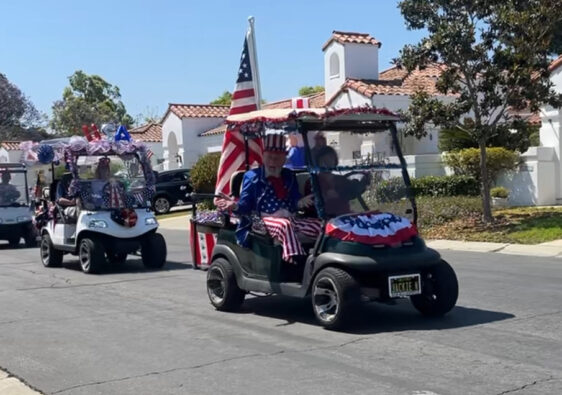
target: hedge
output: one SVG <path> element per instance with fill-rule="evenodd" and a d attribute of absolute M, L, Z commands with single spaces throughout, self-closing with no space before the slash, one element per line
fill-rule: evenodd
<path fill-rule="evenodd" d="M 458 176 L 429 176 L 411 179 L 412 190 L 416 196 L 476 196 L 480 194 L 480 189 L 478 181 L 473 177 L 462 175 Z M 374 185 L 374 193 L 372 197 L 378 202 L 390 202 L 399 200 L 407 196 L 405 184 L 401 177 L 394 177 Z"/>

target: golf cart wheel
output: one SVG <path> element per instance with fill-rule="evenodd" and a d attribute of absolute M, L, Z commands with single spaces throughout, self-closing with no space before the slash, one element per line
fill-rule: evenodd
<path fill-rule="evenodd" d="M 413 305 L 423 315 L 435 317 L 441 316 L 447 313 L 455 306 L 458 296 L 458 283 L 456 275 L 452 267 L 446 261 L 440 261 L 442 262 L 424 275 L 422 281 L 422 294 L 411 296 L 410 298 Z"/>
<path fill-rule="evenodd" d="M 169 212 L 171 207 L 171 204 L 168 198 L 164 196 L 158 196 L 154 201 L 154 210 L 156 214 L 165 214 Z"/>
<path fill-rule="evenodd" d="M 107 255 L 107 259 L 110 264 L 123 264 L 126 262 L 128 254 L 126 253 L 122 253 L 108 252 Z"/>
<path fill-rule="evenodd" d="M 26 233 L 24 237 L 25 245 L 28 249 L 29 248 L 37 247 L 37 233 L 35 229 L 36 228 L 30 227 Z"/>
<path fill-rule="evenodd" d="M 313 310 L 316 317 L 320 324 L 326 328 L 334 330 L 344 327 L 350 320 L 355 309 L 360 300 L 360 292 L 358 284 L 352 276 L 347 272 L 338 268 L 330 267 L 322 270 L 318 273 L 313 282 L 311 294 Z"/>
<path fill-rule="evenodd" d="M 99 273 L 102 269 L 106 262 L 105 255 L 105 247 L 100 241 L 88 238 L 85 238 L 81 240 L 79 247 L 79 252 L 78 256 L 81 267 L 84 273 L 92 274 Z"/>
<path fill-rule="evenodd" d="M 218 311 L 237 311 L 243 303 L 246 294 L 238 287 L 233 269 L 231 263 L 225 259 L 221 258 L 216 258 L 208 270 L 207 275 L 207 292 L 211 303 Z"/>
<path fill-rule="evenodd" d="M 41 237 L 40 251 L 40 255 L 42 264 L 46 267 L 58 267 L 62 265 L 63 256 L 63 252 L 55 249 L 52 243 L 49 235 L 46 233 Z"/>
<path fill-rule="evenodd" d="M 11 248 L 15 248 L 19 246 L 20 240 L 21 238 L 19 234 L 14 236 L 13 236 L 8 239 L 9 245 Z"/>
<path fill-rule="evenodd" d="M 141 244 L 141 254 L 143 263 L 145 267 L 153 269 L 158 269 L 163 267 L 166 262 L 167 252 L 167 248 L 166 243 L 164 238 L 161 234 L 157 233 L 152 233 L 145 237 Z"/>

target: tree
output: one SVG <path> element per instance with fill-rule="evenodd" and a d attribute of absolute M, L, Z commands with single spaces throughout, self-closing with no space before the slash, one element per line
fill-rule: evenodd
<path fill-rule="evenodd" d="M 0 73 L 0 139 L 5 140 L 16 139 L 19 135 L 24 136 L 28 128 L 37 128 L 40 126 L 41 116 L 29 99 L 26 97 L 18 87 L 10 82 L 5 75 Z"/>
<path fill-rule="evenodd" d="M 158 108 L 149 108 L 148 105 L 143 113 L 139 113 L 135 118 L 134 123 L 137 127 L 145 124 L 152 123 L 159 123 L 161 119 L 161 114 Z"/>
<path fill-rule="evenodd" d="M 232 97 L 232 93 L 228 91 L 224 91 L 223 94 L 216 99 L 210 102 L 211 105 L 231 105 Z"/>
<path fill-rule="evenodd" d="M 299 96 L 306 96 L 311 95 L 317 93 L 324 92 L 324 90 L 325 90 L 323 86 L 304 86 L 300 88 L 298 92 Z"/>
<path fill-rule="evenodd" d="M 562 54 L 562 23 L 560 23 L 557 27 L 550 45 L 550 49 L 552 54 L 557 56 L 561 54 Z"/>
<path fill-rule="evenodd" d="M 447 100 L 440 100 L 422 91 L 417 92 L 411 99 L 411 104 L 406 116 L 408 120 L 406 133 L 420 137 L 426 134 L 425 127 L 429 123 L 442 128 L 464 130 L 478 146 L 480 154 L 481 187 L 483 206 L 483 221 L 492 222 L 486 155 L 486 147 L 490 139 L 499 134 L 511 131 L 521 131 L 528 123 L 514 115 L 524 110 L 533 114 L 544 104 L 556 106 L 562 105 L 562 96 L 553 91 L 548 71 L 550 46 L 554 35 L 556 24 L 562 20 L 562 8 L 556 0 L 403 0 L 398 4 L 409 29 L 427 29 L 428 35 L 417 44 L 405 46 L 401 51 L 400 62 L 409 72 L 436 62 L 442 65 L 442 72 L 436 81 L 436 88 L 441 95 L 449 95 Z"/>
<path fill-rule="evenodd" d="M 62 100 L 56 101 L 53 106 L 53 118 L 51 122 L 52 128 L 61 134 L 68 135 L 79 133 L 83 124 L 89 125 L 93 123 L 98 125 L 108 122 L 112 122 L 130 127 L 133 123 L 133 118 L 128 114 L 122 101 L 119 88 L 107 82 L 101 77 L 97 75 L 89 75 L 78 69 L 69 79 L 70 86 L 64 88 Z"/>

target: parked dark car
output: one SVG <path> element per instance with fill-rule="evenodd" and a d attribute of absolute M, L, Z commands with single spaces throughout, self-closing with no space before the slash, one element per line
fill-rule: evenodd
<path fill-rule="evenodd" d="M 153 208 L 156 214 L 164 214 L 170 211 L 171 208 L 181 203 L 186 203 L 190 202 L 189 194 L 192 192 L 192 187 L 190 181 L 190 169 L 175 169 L 156 173 L 156 192 L 153 199 Z"/>

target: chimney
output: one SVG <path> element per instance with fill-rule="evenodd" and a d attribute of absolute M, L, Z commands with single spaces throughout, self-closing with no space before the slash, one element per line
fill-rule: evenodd
<path fill-rule="evenodd" d="M 378 51 L 382 44 L 368 33 L 359 33 L 334 31 L 329 40 L 323 46 L 325 69 L 325 89 L 326 99 L 330 98 L 337 92 L 347 79 L 365 79 L 376 80 L 379 78 L 378 69 Z"/>

